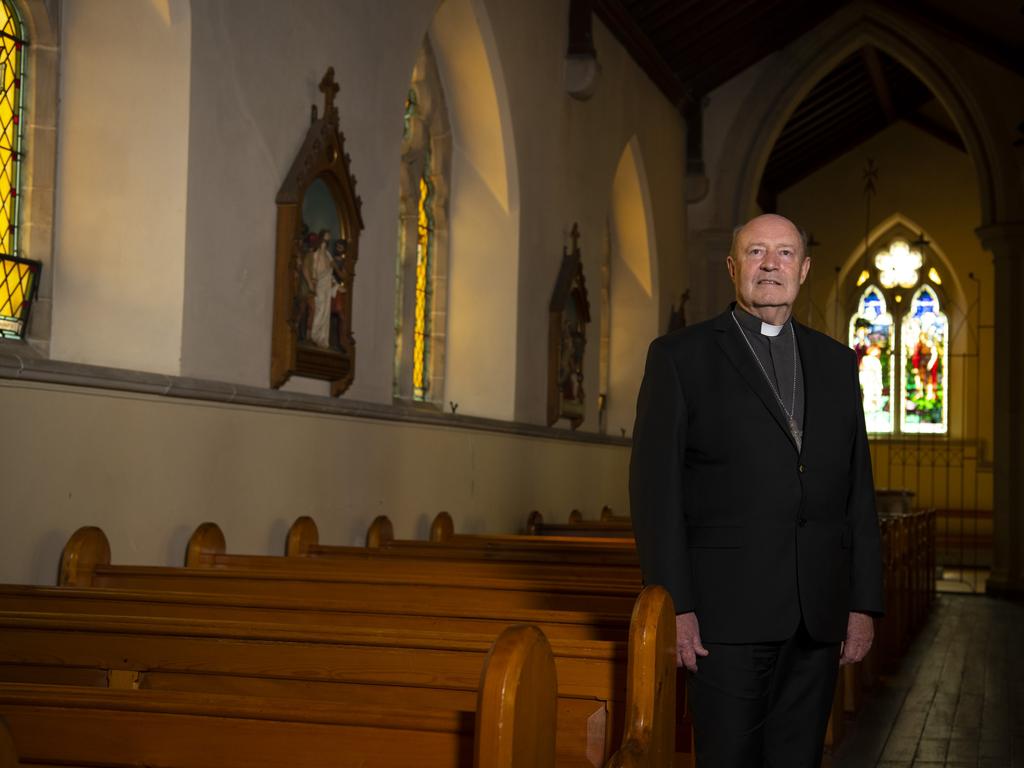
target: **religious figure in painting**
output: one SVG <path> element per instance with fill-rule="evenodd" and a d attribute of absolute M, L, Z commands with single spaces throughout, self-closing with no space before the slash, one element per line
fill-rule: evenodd
<path fill-rule="evenodd" d="M 585 398 L 582 385 L 584 357 L 586 342 L 586 324 L 589 320 L 589 310 L 586 297 L 581 286 L 577 283 L 573 286 L 564 313 L 562 327 L 561 356 L 559 370 L 559 384 L 562 396 L 567 402 L 582 406 Z"/>
<path fill-rule="evenodd" d="M 938 346 L 925 329 L 920 332 L 911 357 L 911 364 L 914 370 L 915 388 L 916 396 L 932 401 L 936 399 L 938 376 L 939 353 Z"/>
<path fill-rule="evenodd" d="M 880 347 L 876 345 L 866 346 L 860 359 L 858 376 L 863 396 L 863 408 L 866 413 L 873 414 L 884 410 L 884 381 Z"/>
<path fill-rule="evenodd" d="M 350 266 L 347 254 L 347 242 L 344 238 L 340 237 L 335 240 L 332 258 L 334 276 L 337 286 L 331 302 L 331 315 L 330 342 L 331 346 L 336 348 L 340 347 L 345 329 L 343 325 L 347 317 L 347 307 L 349 299 L 349 292 L 348 287 L 351 283 L 349 271 Z"/>

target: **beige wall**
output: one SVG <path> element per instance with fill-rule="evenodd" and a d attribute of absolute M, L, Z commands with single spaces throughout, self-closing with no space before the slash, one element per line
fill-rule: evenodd
<path fill-rule="evenodd" d="M 573 507 L 595 518 L 603 504 L 625 511 L 628 448 L 468 430 L 198 402 L 50 385 L 0 381 L 7 442 L 20 447 L 0 464 L 4 537 L 0 538 L 0 582 L 54 583 L 61 547 L 79 525 L 100 525 L 110 539 L 114 563 L 180 565 L 188 537 L 199 523 L 210 519 L 222 526 L 230 552 L 281 553 L 288 525 L 301 514 L 314 516 L 324 543 L 362 544 L 367 526 L 377 514 L 388 514 L 399 538 L 426 537 L 430 520 L 442 508 L 453 515 L 457 530 L 468 532 L 509 532 L 521 529 L 530 510 L 539 509 L 551 520 L 564 521 Z"/>
<path fill-rule="evenodd" d="M 62 26 L 54 271 L 51 355 L 54 359 L 173 374 L 179 372 L 185 275 L 185 198 L 188 163 L 190 6 L 182 0 L 154 3 L 95 0 L 85 3 L 63 3 Z"/>

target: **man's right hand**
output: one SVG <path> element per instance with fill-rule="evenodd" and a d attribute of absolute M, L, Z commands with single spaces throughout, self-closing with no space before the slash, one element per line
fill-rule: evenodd
<path fill-rule="evenodd" d="M 676 614 L 677 656 L 677 666 L 684 666 L 692 672 L 697 672 L 697 656 L 705 657 L 709 655 L 709 651 L 702 645 L 697 617 L 694 612 Z"/>

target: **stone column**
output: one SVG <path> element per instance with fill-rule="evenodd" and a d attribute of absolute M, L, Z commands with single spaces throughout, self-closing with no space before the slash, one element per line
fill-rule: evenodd
<path fill-rule="evenodd" d="M 996 363 L 994 373 L 994 465 L 993 570 L 986 589 L 993 593 L 1024 593 L 1024 301 L 1024 222 L 1009 222 L 980 227 L 976 232 L 984 249 L 993 254 L 995 279 L 994 342 Z"/>
<path fill-rule="evenodd" d="M 724 228 L 707 228 L 690 233 L 690 299 L 687 305 L 687 323 L 693 324 L 717 315 L 722 312 L 735 297 L 735 291 L 728 276 L 726 261 L 732 242 L 732 230 Z"/>

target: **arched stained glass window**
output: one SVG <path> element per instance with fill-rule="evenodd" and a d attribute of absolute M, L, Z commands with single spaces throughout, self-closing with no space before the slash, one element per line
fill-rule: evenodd
<path fill-rule="evenodd" d="M 948 357 L 948 319 L 941 309 L 937 295 L 929 285 L 922 285 L 913 296 L 909 310 L 903 319 L 901 331 L 901 366 L 904 376 L 902 391 L 902 417 L 903 431 L 945 433 L 947 429 L 947 410 L 946 381 Z"/>
<path fill-rule="evenodd" d="M 5 0 L 0 0 L 0 338 L 23 339 L 28 306 L 37 287 L 39 264 L 19 259 L 19 209 L 22 162 L 22 120 L 24 48 L 26 44 L 20 19 L 14 6 Z"/>
<path fill-rule="evenodd" d="M 405 102 L 400 184 L 398 249 L 396 271 L 394 396 L 398 399 L 429 403 L 438 406 L 443 402 L 445 359 L 447 248 L 447 196 L 451 146 L 451 135 L 444 95 L 429 41 L 425 40 L 417 60 Z"/>
<path fill-rule="evenodd" d="M 878 433 L 891 433 L 894 428 L 894 419 L 892 399 L 894 371 L 892 362 L 893 318 L 887 310 L 885 296 L 875 285 L 869 285 L 861 297 L 858 309 L 851 319 L 849 330 L 849 344 L 857 353 L 859 379 L 862 391 L 866 425 L 869 432 Z"/>
<path fill-rule="evenodd" d="M 868 269 L 861 269 L 856 276 L 856 306 L 849 320 L 848 344 L 856 351 L 867 431 L 874 434 L 915 433 L 945 433 L 948 429 L 947 386 L 949 323 L 941 305 L 942 276 L 918 245 L 928 243 L 922 238 L 912 243 L 897 237 L 875 255 Z"/>
<path fill-rule="evenodd" d="M 414 399 L 419 400 L 427 399 L 429 392 L 429 378 L 428 378 L 431 336 L 432 272 L 435 238 L 433 217 L 431 213 L 433 188 L 426 174 L 420 177 L 419 193 L 415 307 L 414 313 L 415 325 L 414 333 L 413 372 Z M 429 159 L 425 165 L 429 166 Z"/>

